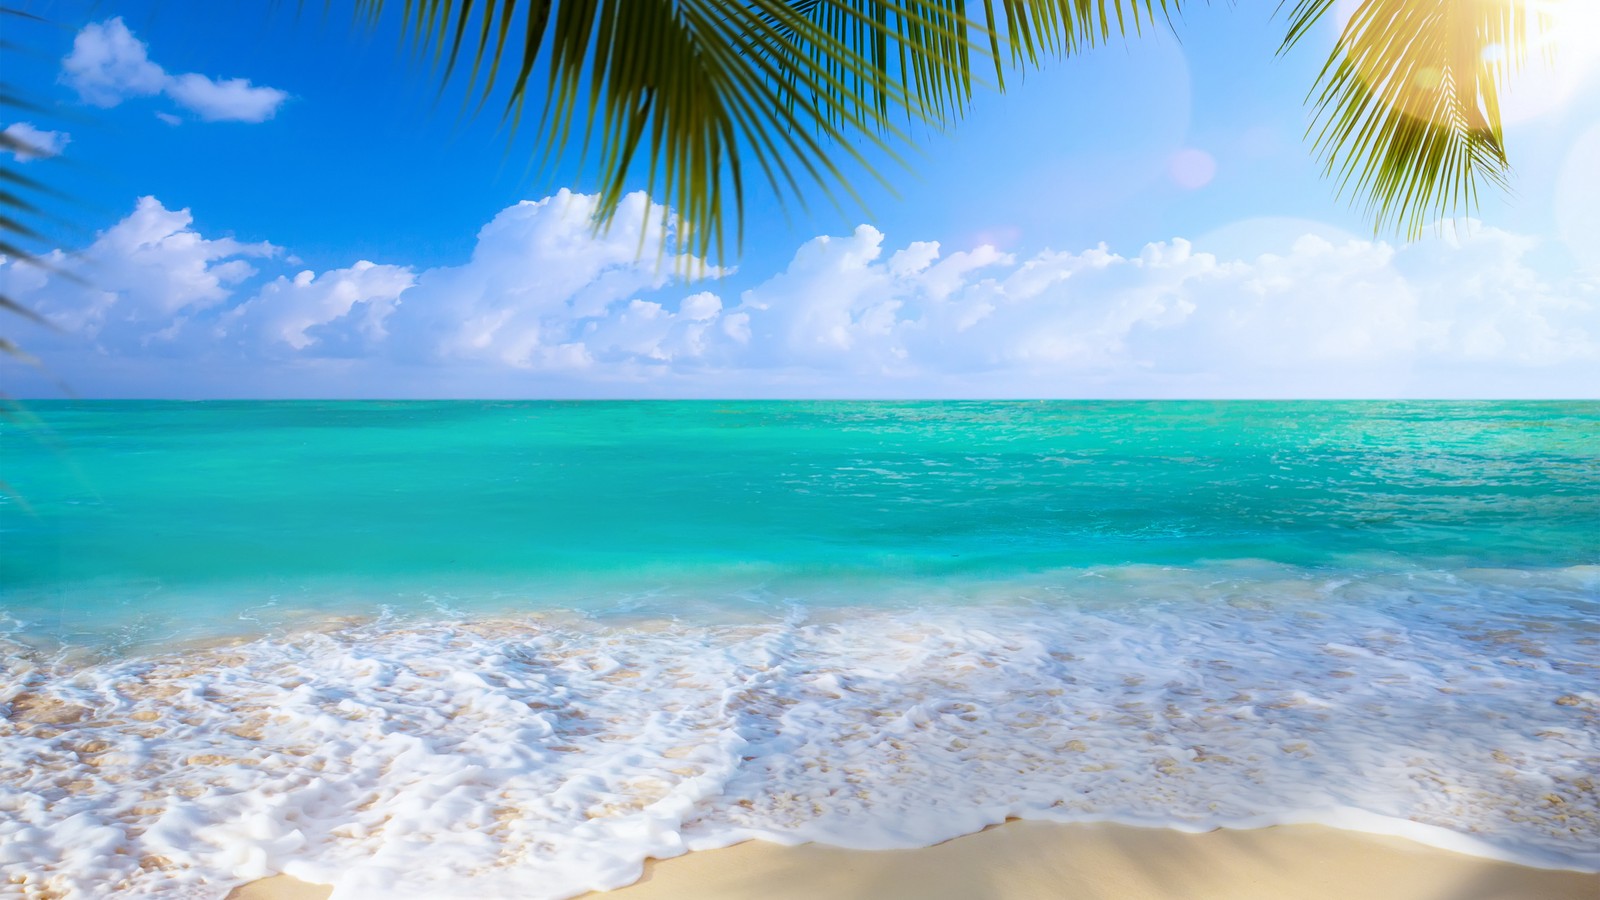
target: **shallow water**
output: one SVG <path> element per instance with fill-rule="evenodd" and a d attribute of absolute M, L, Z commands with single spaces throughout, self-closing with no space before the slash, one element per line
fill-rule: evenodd
<path fill-rule="evenodd" d="M 7 663 L 0 689 L 0 871 L 30 896 L 116 884 L 132 895 L 220 897 L 232 883 L 277 871 L 340 884 L 338 896 L 560 896 L 631 881 L 643 859 L 752 837 L 878 847 L 930 844 L 1011 816 L 1206 827 L 1304 821 L 1402 833 L 1454 849 L 1551 866 L 1600 870 L 1600 403 L 394 403 L 38 404 L 34 428 L 4 425 L 5 479 L 19 494 L 0 507 L 0 605 Z"/>

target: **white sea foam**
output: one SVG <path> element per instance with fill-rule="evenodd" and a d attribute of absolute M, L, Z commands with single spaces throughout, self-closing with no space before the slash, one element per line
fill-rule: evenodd
<path fill-rule="evenodd" d="M 1071 591 L 1054 599 L 908 610 L 834 608 L 739 625 L 558 619 L 379 622 L 233 646 L 84 665 L 10 655 L 0 700 L 0 891 L 24 897 L 222 897 L 232 885 L 277 872 L 336 885 L 334 898 L 561 897 L 632 882 L 645 860 L 752 838 L 882 849 L 928 845 L 1012 817 L 1062 821 L 1115 821 L 1197 830 L 1308 821 L 1406 836 L 1459 851 L 1548 866 L 1600 871 L 1600 613 L 1592 570 L 1545 573 L 1466 572 L 1386 582 L 1362 579 L 1220 585 L 1190 573 L 1185 592 L 1154 591 L 1141 603 L 1086 603 Z M 1139 571 L 1110 570 L 1109 580 L 1138 581 Z"/>

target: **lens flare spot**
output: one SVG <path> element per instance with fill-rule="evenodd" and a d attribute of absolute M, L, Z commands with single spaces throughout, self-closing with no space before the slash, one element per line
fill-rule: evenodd
<path fill-rule="evenodd" d="M 1173 182 L 1185 190 L 1197 190 L 1209 184 L 1215 176 L 1217 169 L 1216 161 L 1210 154 L 1197 148 L 1184 148 L 1171 155 L 1168 164 L 1168 173 Z"/>

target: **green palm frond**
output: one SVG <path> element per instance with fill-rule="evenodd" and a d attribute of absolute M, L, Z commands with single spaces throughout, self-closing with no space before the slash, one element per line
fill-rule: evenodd
<path fill-rule="evenodd" d="M 846 100 L 869 106 L 876 117 L 890 116 L 894 92 L 902 92 L 911 105 L 910 117 L 943 124 L 963 114 L 971 100 L 974 75 L 972 57 L 987 47 L 997 85 L 1003 89 L 1007 65 L 1038 65 L 1045 57 L 1070 54 L 1169 20 L 1180 11 L 1183 0 L 980 0 L 982 20 L 971 14 L 966 0 L 795 0 L 790 5 L 870 64 L 865 79 L 855 72 L 841 72 L 840 80 L 852 89 Z M 818 65 L 829 65 L 830 42 L 806 45 Z"/>
<path fill-rule="evenodd" d="M 896 160 L 904 123 L 944 124 L 965 111 L 972 97 L 973 56 L 987 45 L 997 79 L 1003 82 L 1005 64 L 1037 63 L 1044 54 L 1067 53 L 1161 21 L 1180 8 L 1181 0 L 982 0 L 982 21 L 972 17 L 965 0 L 419 0 L 400 0 L 400 13 L 408 34 L 440 63 L 446 80 L 471 58 L 470 80 L 482 100 L 505 87 L 507 121 L 519 122 L 540 68 L 546 80 L 540 124 L 545 157 L 573 137 L 580 121 L 584 149 L 593 146 L 600 179 L 600 224 L 610 222 L 629 180 L 643 172 L 642 187 L 679 213 L 681 241 L 700 256 L 723 256 L 724 218 L 733 217 L 740 238 L 748 169 L 757 170 L 776 195 L 801 200 L 810 188 L 833 200 L 841 193 L 859 200 L 845 169 L 876 177 L 868 152 Z M 395 0 L 357 0 L 358 16 L 375 21 Z"/>
<path fill-rule="evenodd" d="M 1419 236 L 1430 222 L 1474 209 L 1483 183 L 1505 189 L 1510 166 L 1505 149 L 1499 97 L 1506 78 L 1524 63 L 1530 31 L 1543 14 L 1532 0 L 1364 0 L 1349 20 L 1311 92 L 1314 148 L 1341 195 L 1358 199 L 1377 232 L 1393 226 L 1409 237 Z M 1297 0 L 1291 11 L 1284 51 L 1298 43 L 1331 8 L 1335 0 Z"/>
<path fill-rule="evenodd" d="M 48 267 L 32 248 L 47 240 L 36 224 L 47 216 L 39 205 L 39 198 L 58 195 L 44 183 L 20 171 L 20 161 L 30 155 L 41 155 L 41 149 L 7 132 L 0 131 L 0 258 L 42 267 Z M 49 113 L 8 83 L 0 82 L 0 109 L 8 120 L 18 113 Z M 0 288 L 0 311 L 48 328 L 47 321 Z M 0 5 L 0 20 L 12 27 L 44 24 L 45 20 L 20 9 Z M 38 366 L 38 360 L 26 352 L 11 338 L 0 336 L 0 354 L 16 362 Z M 0 51 L 7 53 L 20 52 L 25 48 L 9 40 L 0 43 Z"/>
<path fill-rule="evenodd" d="M 529 0 L 410 0 L 402 5 L 410 34 L 443 55 L 446 75 L 458 66 L 464 44 L 472 49 L 473 78 L 486 98 L 505 64 L 514 73 L 504 114 L 513 123 L 520 119 L 541 55 L 548 72 L 541 127 L 545 155 L 580 135 L 599 169 L 601 221 L 611 219 L 632 177 L 643 173 L 643 188 L 679 213 L 682 244 L 702 255 L 723 255 L 722 210 L 743 208 L 748 159 L 779 195 L 797 196 L 808 186 L 853 192 L 837 161 L 840 156 L 870 171 L 856 135 L 866 133 L 880 148 L 887 145 L 876 121 L 848 101 L 842 78 L 868 71 L 867 61 L 788 3 L 775 0 L 728 3 L 711 0 L 567 0 L 557 3 Z M 831 65 L 811 64 L 804 47 L 825 43 Z M 363 11 L 376 15 L 383 0 L 359 0 Z M 905 99 L 896 92 L 888 103 L 904 107 Z"/>
<path fill-rule="evenodd" d="M 1141 34 L 1145 28 L 1171 24 L 1173 18 L 1181 13 L 1185 0 L 999 0 L 1006 20 L 1003 35 L 1012 63 L 1036 65 L 1046 56 L 1068 55 L 1104 44 L 1113 38 Z M 994 8 L 997 4 L 991 1 L 984 4 L 987 30 L 994 55 L 999 59 L 1002 34 L 996 26 Z"/>
<path fill-rule="evenodd" d="M 40 211 L 27 195 L 42 189 L 43 185 L 19 171 L 16 162 L 36 149 L 9 133 L 0 130 L 0 256 L 32 262 L 35 256 L 24 247 L 41 236 L 27 221 Z M 39 108 L 9 84 L 0 81 L 0 109 L 10 115 L 20 112 L 38 112 Z M 0 21 L 39 22 L 38 16 L 10 7 L 0 7 Z M 15 312 L 23 309 L 10 299 L 0 293 L 0 308 Z M 2 49 L 9 54 L 21 48 L 6 40 Z"/>
<path fill-rule="evenodd" d="M 789 64 L 815 67 L 832 72 L 839 102 L 870 120 L 880 122 L 903 111 L 911 121 L 940 122 L 959 111 L 971 94 L 970 24 L 963 0 L 897 3 L 878 0 L 797 0 L 790 5 L 795 13 L 810 21 L 827 39 L 820 41 L 797 41 L 798 50 L 811 58 Z M 842 45 L 864 64 L 855 67 L 841 66 L 833 54 Z"/>

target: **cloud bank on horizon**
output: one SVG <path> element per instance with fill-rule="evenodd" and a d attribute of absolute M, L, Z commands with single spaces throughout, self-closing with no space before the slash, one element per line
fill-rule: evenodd
<path fill-rule="evenodd" d="M 256 86 L 245 78 L 214 78 L 196 73 L 172 75 L 149 58 L 147 45 L 134 36 L 119 16 L 103 22 L 86 25 L 75 37 L 72 51 L 62 62 L 62 80 L 75 89 L 83 101 L 97 106 L 112 107 L 129 98 L 162 95 L 206 121 L 232 121 L 259 123 L 271 118 L 289 95 L 275 88 Z M 175 118 L 166 113 L 157 113 L 171 123 Z"/>
<path fill-rule="evenodd" d="M 701 261 L 667 256 L 647 221 L 663 213 L 642 194 L 629 195 L 611 231 L 590 233 L 594 197 L 565 191 L 508 207 L 480 230 L 470 259 L 459 265 L 427 269 L 361 260 L 328 271 L 288 271 L 281 247 L 199 234 L 190 214 L 147 196 L 80 255 L 50 259 L 80 281 L 10 262 L 0 263 L 0 286 L 63 329 L 26 335 L 25 343 L 81 394 L 163 396 L 873 396 L 885 397 L 1594 396 L 1600 389 L 1600 276 L 1576 274 L 1553 280 L 1533 264 L 1539 240 L 1474 223 L 1410 245 L 1302 236 L 1287 253 L 1220 259 L 1180 237 L 1124 256 L 1105 247 L 1015 255 L 987 245 L 950 253 L 932 240 L 894 244 L 872 225 L 804 242 L 785 266 L 732 296 L 715 270 L 693 283 L 675 274 Z"/>

